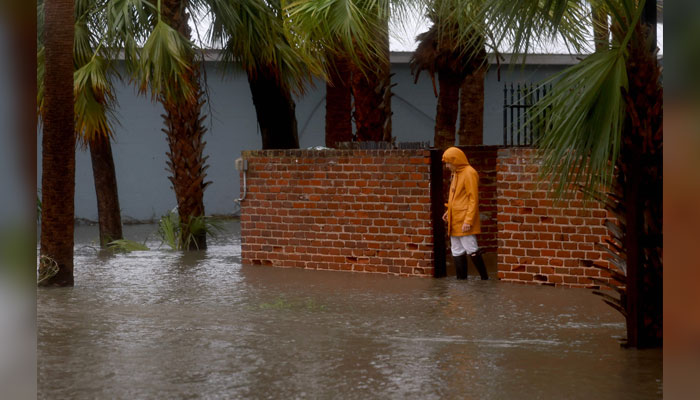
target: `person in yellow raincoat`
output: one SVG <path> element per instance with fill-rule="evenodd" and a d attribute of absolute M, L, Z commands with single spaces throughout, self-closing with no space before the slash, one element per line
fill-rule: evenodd
<path fill-rule="evenodd" d="M 448 201 L 445 205 L 447 209 L 442 218 L 447 223 L 451 244 L 451 249 L 456 271 L 457 279 L 467 279 L 467 256 L 469 256 L 480 274 L 482 280 L 488 279 L 486 268 L 475 235 L 481 232 L 481 228 L 478 203 L 479 199 L 478 192 L 478 183 L 479 179 L 477 171 L 470 165 L 466 156 L 461 150 L 455 147 L 450 147 L 443 153 L 442 160 L 452 172 Z"/>

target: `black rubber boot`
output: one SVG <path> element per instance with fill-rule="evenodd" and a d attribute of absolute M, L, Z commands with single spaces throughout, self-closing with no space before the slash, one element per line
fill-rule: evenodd
<path fill-rule="evenodd" d="M 470 257 L 478 272 L 482 280 L 488 280 L 489 278 L 484 261 L 481 254 L 482 254 L 481 250 L 476 250 L 478 251 L 470 255 Z"/>
<path fill-rule="evenodd" d="M 453 256 L 454 263 L 456 272 L 456 279 L 467 279 L 467 256 L 465 252 L 464 254 L 457 256 Z"/>

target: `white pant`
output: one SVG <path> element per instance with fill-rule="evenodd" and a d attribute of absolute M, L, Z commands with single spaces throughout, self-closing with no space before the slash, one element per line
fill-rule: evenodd
<path fill-rule="evenodd" d="M 479 249 L 475 235 L 467 235 L 465 236 L 450 236 L 451 244 L 451 251 L 453 256 L 459 256 L 465 253 L 469 254 L 473 254 Z"/>

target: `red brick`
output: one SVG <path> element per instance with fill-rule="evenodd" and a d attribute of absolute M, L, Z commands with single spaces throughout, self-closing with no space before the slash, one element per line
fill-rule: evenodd
<path fill-rule="evenodd" d="M 566 234 L 574 233 L 576 232 L 576 228 L 573 226 L 563 226 L 561 229 L 562 233 L 568 233 Z"/>
<path fill-rule="evenodd" d="M 564 260 L 564 266 L 567 267 L 575 267 L 579 265 L 579 260 L 573 259 L 568 259 Z"/>
<path fill-rule="evenodd" d="M 552 225 L 547 225 L 547 230 L 548 232 L 559 233 L 563 230 L 562 229 L 560 226 Z"/>
<path fill-rule="evenodd" d="M 549 282 L 558 283 L 562 283 L 563 281 L 563 276 L 559 275 L 548 275 L 548 280 Z"/>
<path fill-rule="evenodd" d="M 544 267 L 540 267 L 540 273 L 549 275 L 554 274 L 554 268 L 550 267 L 546 267 L 542 266 Z"/>
<path fill-rule="evenodd" d="M 580 276 L 578 278 L 578 283 L 581 284 L 587 285 L 592 283 L 590 279 L 588 277 Z"/>
<path fill-rule="evenodd" d="M 514 256 L 505 256 L 504 258 L 504 262 L 510 264 L 514 264 L 518 262 L 518 258 Z"/>
<path fill-rule="evenodd" d="M 608 232 L 607 228 L 603 227 L 592 227 L 591 229 L 591 233 L 595 235 L 607 235 L 608 233 Z"/>
<path fill-rule="evenodd" d="M 505 272 L 503 273 L 503 279 L 515 280 L 519 279 L 519 273 Z M 501 274 L 500 271 L 499 274 Z"/>
<path fill-rule="evenodd" d="M 525 254 L 525 249 L 516 247 L 511 249 L 512 254 L 516 256 L 524 256 Z"/>
<path fill-rule="evenodd" d="M 526 273 L 520 272 L 522 273 L 518 273 L 518 279 L 524 281 L 533 281 L 533 274 L 531 273 Z"/>
<path fill-rule="evenodd" d="M 540 250 L 540 252 L 541 256 L 546 257 L 555 257 L 556 255 L 556 250 L 546 249 L 542 249 L 544 250 Z"/>

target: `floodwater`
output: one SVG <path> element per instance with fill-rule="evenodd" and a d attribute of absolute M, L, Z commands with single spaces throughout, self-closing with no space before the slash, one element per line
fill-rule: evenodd
<path fill-rule="evenodd" d="M 303 270 L 241 265 L 239 223 L 227 222 L 225 234 L 210 241 L 209 250 L 183 254 L 159 247 L 154 225 L 124 226 L 127 238 L 145 241 L 154 250 L 109 256 L 96 250 L 97 227 L 83 227 L 76 229 L 75 288 L 37 289 L 37 327 L 38 399 L 157 399 L 192 398 L 223 399 L 304 399 L 653 399 L 662 397 L 662 351 L 622 349 L 618 340 L 626 334 L 622 317 L 587 290 L 532 286 L 477 280 L 406 278 L 342 272 Z"/>

